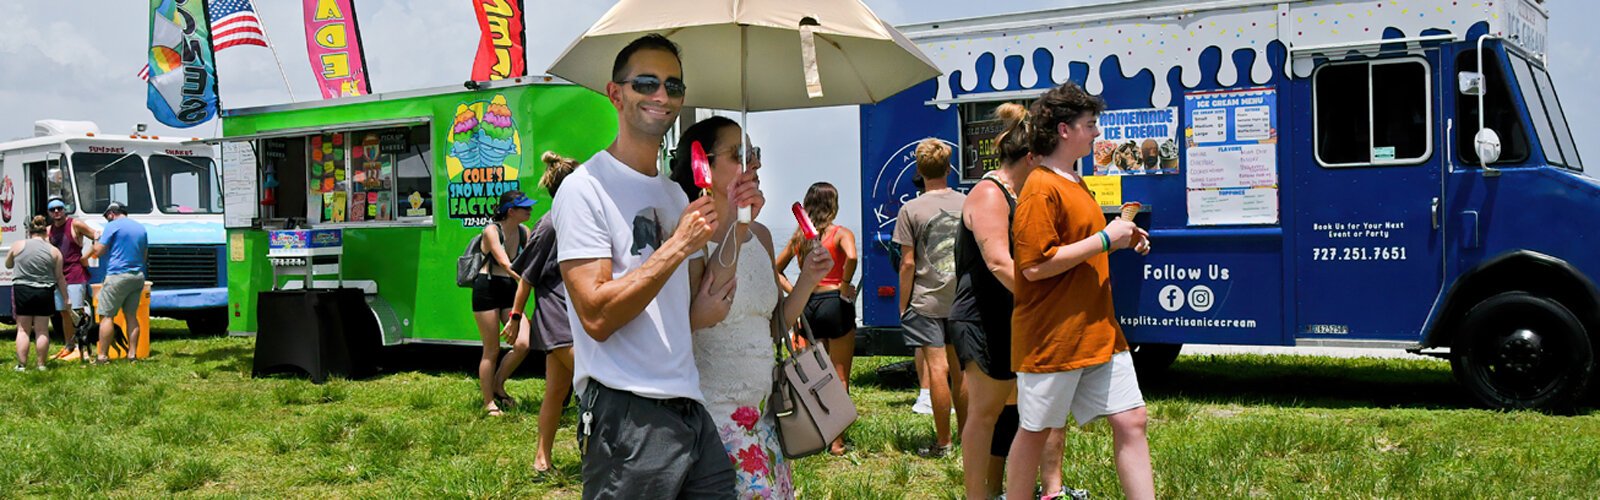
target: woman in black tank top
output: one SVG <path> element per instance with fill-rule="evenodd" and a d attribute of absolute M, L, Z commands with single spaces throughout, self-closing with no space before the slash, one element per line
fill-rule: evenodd
<path fill-rule="evenodd" d="M 950 316 L 957 352 L 968 390 L 968 411 L 962 434 L 966 498 L 993 498 L 1003 490 L 1002 466 L 1017 428 L 1017 412 L 1004 412 L 1008 404 L 1014 405 L 1015 379 L 1011 361 L 1011 324 L 1013 304 L 1014 266 L 1011 256 L 1011 223 L 1016 207 L 1016 193 L 1037 162 L 1029 152 L 1025 110 L 1018 104 L 1004 104 L 995 112 L 1007 128 L 994 142 L 1003 167 L 986 175 L 970 192 L 962 209 L 963 223 L 958 230 L 956 252 L 957 289 Z M 1059 429 L 1052 433 L 1044 452 L 1044 486 L 1047 494 L 1058 492 L 1062 485 L 1060 465 L 1064 436 Z M 1001 422 L 1002 413 L 1010 417 Z"/>

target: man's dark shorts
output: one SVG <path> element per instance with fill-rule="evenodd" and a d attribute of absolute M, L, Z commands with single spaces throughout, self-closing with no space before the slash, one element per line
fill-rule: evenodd
<path fill-rule="evenodd" d="M 1005 332 L 1003 337 L 990 336 L 979 323 L 965 320 L 952 320 L 947 323 L 954 332 L 957 355 L 964 368 L 966 363 L 975 363 L 984 374 L 996 380 L 1005 381 L 1016 379 L 1016 373 L 1010 370 L 1011 358 L 1009 332 Z"/>
<path fill-rule="evenodd" d="M 927 347 L 943 347 L 955 344 L 954 333 L 949 324 L 949 320 L 945 318 L 934 318 L 922 315 L 909 308 L 901 315 L 901 320 L 905 345 L 912 348 Z"/>
<path fill-rule="evenodd" d="M 583 499 L 635 498 L 735 498 L 736 475 L 711 417 L 702 404 L 687 398 L 664 400 L 646 398 L 629 392 L 612 389 L 590 379 L 581 398 L 578 428 L 578 445 L 582 459 Z"/>

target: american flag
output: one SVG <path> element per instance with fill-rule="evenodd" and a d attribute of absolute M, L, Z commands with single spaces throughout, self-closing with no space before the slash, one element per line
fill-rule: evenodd
<path fill-rule="evenodd" d="M 240 45 L 252 45 L 268 47 L 260 20 L 254 10 L 250 0 L 212 0 L 208 7 L 213 47 L 213 51 L 220 51 L 227 48 Z"/>
<path fill-rule="evenodd" d="M 213 0 L 208 6 L 208 13 L 212 38 L 213 50 L 217 52 L 230 47 L 245 45 L 268 46 L 260 19 L 257 15 L 250 0 Z M 147 64 L 137 74 L 141 80 L 149 80 L 149 65 Z"/>

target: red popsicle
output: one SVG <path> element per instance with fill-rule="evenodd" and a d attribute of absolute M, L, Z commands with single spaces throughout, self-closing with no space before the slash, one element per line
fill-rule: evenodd
<path fill-rule="evenodd" d="M 809 216 L 801 203 L 795 202 L 792 206 L 792 211 L 796 219 L 800 229 L 807 240 L 814 240 L 818 237 L 818 233 Z"/>
<path fill-rule="evenodd" d="M 712 187 L 712 176 L 708 156 L 705 151 L 700 142 L 696 141 L 691 143 L 691 168 L 693 172 L 695 184 L 702 189 L 702 197 Z"/>

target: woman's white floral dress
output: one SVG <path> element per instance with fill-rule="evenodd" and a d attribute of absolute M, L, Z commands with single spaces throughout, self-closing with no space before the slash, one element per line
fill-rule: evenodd
<path fill-rule="evenodd" d="M 727 318 L 717 325 L 696 331 L 694 335 L 695 358 L 707 409 L 715 421 L 726 450 L 737 474 L 737 491 L 740 498 L 787 499 L 794 497 L 790 464 L 783 458 L 773 420 L 766 410 L 775 363 L 770 327 L 771 314 L 780 296 L 774 280 L 772 257 L 754 237 L 740 245 L 736 274 L 736 293 Z M 714 242 L 707 260 L 717 258 Z"/>

